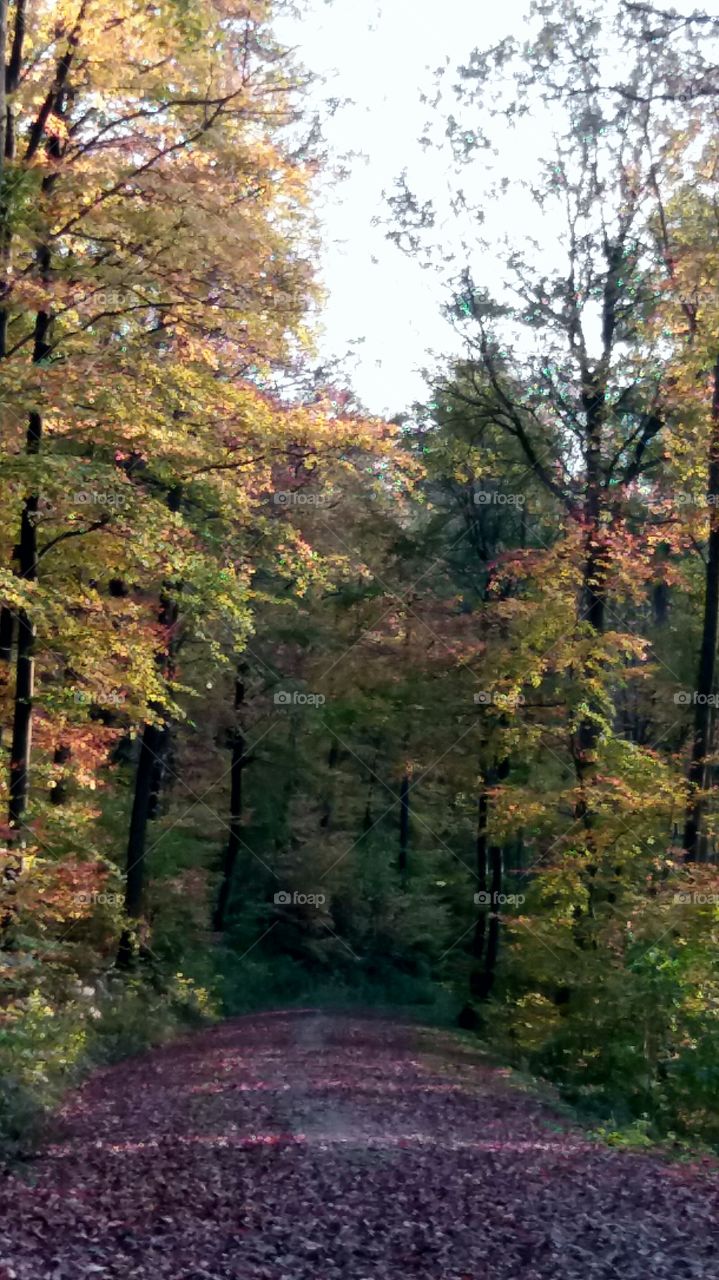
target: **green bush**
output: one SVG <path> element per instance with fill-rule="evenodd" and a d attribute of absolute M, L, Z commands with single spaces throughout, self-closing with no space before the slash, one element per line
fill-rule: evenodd
<path fill-rule="evenodd" d="M 167 1041 L 183 1030 L 215 1018 L 217 1011 L 209 992 L 178 973 L 161 982 L 148 980 L 142 974 L 127 976 L 112 972 L 94 987 L 80 988 L 77 997 L 60 1005 L 53 1004 L 38 990 L 4 1008 L 0 1026 L 0 1154 L 12 1159 L 29 1154 L 46 1128 L 49 1115 L 60 1102 L 65 1091 L 96 1065 L 107 1064 Z"/>

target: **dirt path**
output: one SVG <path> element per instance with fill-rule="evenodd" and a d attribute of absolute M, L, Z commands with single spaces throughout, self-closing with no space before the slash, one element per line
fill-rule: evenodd
<path fill-rule="evenodd" d="M 265 1015 L 235 1021 L 95 1075 L 64 1110 L 64 1139 L 47 1149 L 24 1178 L 6 1177 L 0 1192 L 0 1280 L 338 1280 L 662 1280 L 719 1276 L 718 1171 L 605 1149 L 590 1143 L 453 1038 L 369 1018 L 327 1017 L 309 1012 Z"/>

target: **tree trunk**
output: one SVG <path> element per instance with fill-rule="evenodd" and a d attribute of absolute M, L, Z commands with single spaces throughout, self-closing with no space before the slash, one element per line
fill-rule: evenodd
<path fill-rule="evenodd" d="M 14 636 L 14 615 L 11 609 L 5 605 L 0 608 L 0 662 L 9 664 L 12 656 L 12 648 Z"/>
<path fill-rule="evenodd" d="M 374 757 L 374 762 L 369 774 L 367 793 L 362 826 L 363 834 L 367 833 L 374 827 L 373 808 L 373 800 L 375 781 L 379 758 L 377 752 Z"/>
<path fill-rule="evenodd" d="M 408 865 L 410 802 L 409 798 L 410 782 L 407 772 L 402 777 L 400 792 L 399 852 L 398 863 L 398 868 L 402 877 L 406 876 Z"/>
<path fill-rule="evenodd" d="M 165 721 L 161 723 L 144 723 L 135 780 L 135 785 L 128 837 L 126 868 L 125 911 L 130 921 L 139 919 L 142 914 L 145 877 L 145 857 L 147 826 L 157 809 L 158 787 L 158 768 L 164 769 L 164 758 L 169 742 L 169 727 Z M 157 657 L 167 679 L 173 678 L 175 671 L 174 660 L 177 638 L 178 607 L 165 586 L 161 593 L 158 620 L 165 629 L 167 639 L 164 652 Z M 124 928 L 120 939 L 116 963 L 118 967 L 128 969 L 133 966 L 137 949 L 131 928 Z M 168 503 L 171 510 L 177 510 L 180 490 L 176 488 L 170 492 Z M 155 705 L 152 709 L 162 716 L 163 707 Z"/>
<path fill-rule="evenodd" d="M 12 248 L 11 212 L 7 202 L 7 188 L 5 184 L 5 161 L 14 159 L 16 151 L 15 116 L 10 99 L 18 87 L 22 62 L 22 55 L 25 32 L 26 0 L 15 0 L 15 22 L 9 60 L 7 56 L 7 0 L 0 0 L 0 66 L 5 68 L 4 80 L 0 76 L 0 359 L 5 357 L 7 349 L 7 332 L 8 316 L 6 302 L 10 288 L 8 277 Z"/>
<path fill-rule="evenodd" d="M 476 858 L 478 892 L 480 896 L 479 913 L 474 931 L 472 949 L 473 962 L 469 983 L 471 996 L 478 1001 L 485 1001 L 489 996 L 494 986 L 499 949 L 501 925 L 499 896 L 503 887 L 503 850 L 501 846 L 491 843 L 489 838 L 490 790 L 498 782 L 506 780 L 509 774 L 510 760 L 505 758 L 486 773 L 478 799 L 477 814 Z"/>
<path fill-rule="evenodd" d="M 25 610 L 21 610 L 18 619 L 16 680 L 10 774 L 9 824 L 20 827 L 28 803 L 32 730 L 32 700 L 34 684 L 34 652 L 35 630 L 33 622 Z M 37 581 L 37 528 L 38 494 L 32 494 L 26 498 L 21 518 L 19 550 L 19 577 L 29 581 Z M 50 352 L 48 341 L 51 318 L 50 313 L 42 310 L 36 314 L 32 360 L 35 364 L 42 362 Z M 30 411 L 26 439 L 26 454 L 33 457 L 39 453 L 42 439 L 42 419 L 38 412 Z M 45 245 L 38 250 L 37 258 L 43 280 L 47 280 L 50 266 L 50 253 Z"/>
<path fill-rule="evenodd" d="M 487 916 L 482 904 L 482 897 L 488 893 L 488 821 L 489 807 L 487 790 L 483 787 L 479 795 L 477 805 L 476 862 L 477 876 L 477 891 L 480 896 L 480 908 L 473 935 L 472 953 L 474 962 L 470 975 L 470 992 L 475 998 L 480 998 L 481 978 L 481 967 L 484 958 Z"/>
<path fill-rule="evenodd" d="M 339 750 L 334 740 L 330 747 L 328 755 L 328 765 L 329 775 L 322 810 L 322 814 L 319 825 L 322 830 L 326 832 L 331 828 L 334 803 L 333 773 L 339 760 Z"/>
<path fill-rule="evenodd" d="M 592 630 L 598 637 L 603 634 L 605 626 L 607 569 L 605 539 L 601 519 L 604 503 L 603 498 L 601 453 L 605 395 L 596 381 L 590 381 L 583 391 L 583 403 L 587 421 L 586 452 L 587 480 L 584 512 L 586 525 L 584 574 L 580 618 L 588 622 Z M 582 821 L 591 847 L 590 832 L 593 820 L 589 791 L 596 764 L 596 752 L 600 734 L 598 720 L 603 709 L 591 696 L 588 700 L 589 713 L 580 720 L 572 745 L 572 752 L 579 793 L 574 816 Z M 595 678 L 594 669 L 581 673 L 588 682 Z"/>
<path fill-rule="evenodd" d="M 49 793 L 49 799 L 53 805 L 59 806 L 67 802 L 68 792 L 68 777 L 67 770 L 62 770 L 55 779 Z M 64 743 L 59 743 L 55 749 L 53 756 L 53 764 L 61 767 L 69 763 L 72 753 L 70 746 Z"/>
<path fill-rule="evenodd" d="M 29 790 L 35 657 L 35 627 L 27 612 L 23 608 L 18 616 L 15 690 L 11 752 L 8 821 L 12 827 L 20 829 L 29 799 Z M 22 512 L 19 548 L 19 576 L 28 581 L 37 581 L 37 535 L 36 520 L 39 500 L 35 494 L 26 499 Z M 30 456 L 39 452 L 42 430 L 40 415 L 34 412 L 30 416 L 27 435 L 26 451 Z"/>
<path fill-rule="evenodd" d="M 10 677 L 10 669 L 15 631 L 15 616 L 8 606 L 0 606 L 0 686 L 7 687 Z M 5 725 L 0 723 L 0 747 L 5 747 Z"/>
<path fill-rule="evenodd" d="M 137 921 L 142 915 L 144 892 L 146 839 L 153 775 L 163 727 L 149 722 L 144 725 L 136 773 L 127 849 L 125 893 L 125 913 L 130 921 Z M 130 928 L 125 928 L 121 936 L 116 963 L 119 968 L 129 969 L 133 965 L 136 953 L 136 944 Z"/>
<path fill-rule="evenodd" d="M 3 74 L 0 74 L 0 186 L 4 186 L 4 165 L 6 142 L 7 122 L 6 87 L 7 40 L 8 28 L 7 22 L 8 10 L 8 0 L 0 0 L 0 70 Z M 5 223 L 6 217 L 1 222 Z"/>
<path fill-rule="evenodd" d="M 171 730 L 169 724 L 165 723 L 162 727 L 152 773 L 148 811 L 148 822 L 156 819 L 160 810 L 160 801 L 162 793 L 165 788 L 168 771 L 168 759 L 172 738 Z"/>
<path fill-rule="evenodd" d="M 702 861 L 706 852 L 702 831 L 707 781 L 707 760 L 713 748 L 713 716 L 712 697 L 715 682 L 717 641 L 719 628 L 719 356 L 714 368 L 712 404 L 712 427 L 710 440 L 707 493 L 709 504 L 709 535 L 705 582 L 705 600 L 694 710 L 694 731 L 691 760 L 688 773 L 689 795 L 683 839 L 686 861 Z"/>
<path fill-rule="evenodd" d="M 489 997 L 494 987 L 499 950 L 501 922 L 499 896 L 502 892 L 503 880 L 503 851 L 501 846 L 489 845 L 491 907 L 488 920 L 487 949 L 479 987 L 479 998 L 484 1000 Z"/>
<path fill-rule="evenodd" d="M 235 868 L 241 843 L 241 827 L 243 807 L 243 772 L 246 762 L 245 751 L 246 743 L 240 719 L 245 697 L 245 689 L 243 668 L 239 669 L 235 684 L 234 706 L 235 716 L 235 725 L 233 733 L 230 778 L 230 828 L 223 862 L 222 877 L 213 919 L 213 929 L 219 933 L 224 929 L 227 907 L 229 902 Z"/>

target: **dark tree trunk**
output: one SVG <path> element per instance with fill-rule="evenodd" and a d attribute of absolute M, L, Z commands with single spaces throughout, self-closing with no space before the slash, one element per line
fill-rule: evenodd
<path fill-rule="evenodd" d="M 21 610 L 18 617 L 16 677 L 11 754 L 8 817 L 10 825 L 19 829 L 28 804 L 32 729 L 32 702 L 34 685 L 35 647 L 35 627 L 26 611 Z M 37 581 L 37 528 L 38 494 L 32 494 L 26 498 L 22 512 L 18 556 L 18 574 L 28 581 Z M 32 359 L 34 363 L 41 363 L 51 351 L 48 341 L 52 314 L 41 309 L 36 315 Z M 42 439 L 42 419 L 38 412 L 30 411 L 26 436 L 26 455 L 31 456 L 39 455 Z M 48 281 L 50 267 L 50 251 L 45 245 L 37 250 L 37 262 L 42 279 Z"/>
<path fill-rule="evenodd" d="M 488 823 L 489 807 L 487 791 L 483 787 L 478 798 L 477 813 L 476 854 L 477 892 L 480 897 L 479 910 L 473 936 L 472 953 L 474 962 L 470 976 L 470 991 L 473 996 L 479 998 L 481 985 L 481 967 L 484 959 L 487 916 L 483 906 L 483 897 L 488 891 Z"/>
<path fill-rule="evenodd" d="M 166 784 L 166 780 L 169 772 L 168 763 L 172 737 L 170 727 L 166 722 L 161 729 L 156 756 L 153 767 L 148 808 L 148 820 L 153 822 L 159 814 L 161 797 Z"/>
<path fill-rule="evenodd" d="M 339 760 L 339 751 L 336 743 L 334 740 L 330 747 L 328 755 L 328 763 L 329 777 L 325 796 L 322 809 L 322 815 L 320 821 L 320 826 L 322 830 L 329 831 L 332 820 L 334 800 L 334 789 L 332 783 L 332 774 L 336 767 Z"/>
<path fill-rule="evenodd" d="M 152 777 L 148 810 L 148 820 L 152 821 L 158 816 L 161 796 L 170 774 L 168 759 L 171 753 L 172 739 L 172 727 L 167 719 L 163 724 L 158 742 Z M 167 641 L 165 652 L 160 661 L 166 677 L 173 678 L 175 669 L 174 661 L 177 645 L 177 626 L 179 614 L 179 606 L 171 594 L 170 587 L 166 584 L 161 593 L 158 620 L 160 624 L 166 631 Z M 168 508 L 175 513 L 179 509 L 181 494 L 181 486 L 175 486 L 168 494 Z"/>
<path fill-rule="evenodd" d="M 587 421 L 586 452 L 587 480 L 584 514 L 586 523 L 585 552 L 581 615 L 597 636 L 601 636 L 605 628 L 607 572 L 607 554 L 601 518 L 603 510 L 602 465 L 601 453 L 605 403 L 603 388 L 594 380 L 585 385 L 583 403 Z M 599 731 L 598 722 L 602 709 L 592 697 L 588 698 L 590 714 L 583 717 L 578 726 L 572 745 L 572 751 L 579 793 L 574 816 L 582 821 L 591 847 L 590 832 L 593 820 L 589 790 L 595 770 Z M 582 673 L 587 680 L 593 679 L 596 673 L 591 669 Z"/>
<path fill-rule="evenodd" d="M 68 784 L 67 771 L 59 772 L 48 796 L 53 805 L 60 806 L 66 802 L 68 795 Z M 60 767 L 65 765 L 70 761 L 72 754 L 71 749 L 68 744 L 60 743 L 55 749 L 53 757 L 53 764 Z"/>
<path fill-rule="evenodd" d="M 15 631 L 15 616 L 8 606 L 0 606 L 0 686 L 7 687 L 10 677 L 10 668 Z M 6 728 L 4 724 L 0 724 L 0 747 L 4 747 L 6 743 Z"/>
<path fill-rule="evenodd" d="M 159 784 L 158 767 L 164 770 L 164 759 L 169 743 L 169 726 L 163 721 L 159 723 L 146 723 L 143 729 L 135 779 L 133 802 L 128 837 L 126 868 L 125 911 L 130 921 L 138 920 L 142 914 L 145 878 L 145 858 L 147 826 L 157 808 L 158 788 Z M 177 640 L 178 607 L 167 589 L 163 589 L 160 599 L 159 621 L 166 631 L 166 647 L 157 660 L 167 679 L 174 676 L 174 657 Z M 133 966 L 137 950 L 131 926 L 123 930 L 118 947 L 117 966 L 126 970 Z M 179 490 L 173 489 L 168 500 L 171 509 L 176 511 L 175 501 L 179 502 Z M 153 710 L 162 716 L 164 708 L 154 705 Z"/>
<path fill-rule="evenodd" d="M 5 160 L 14 160 L 16 151 L 16 141 L 14 109 L 10 100 L 17 90 L 20 76 L 26 20 L 26 0 L 16 0 L 14 30 L 8 60 L 7 0 L 0 0 L 0 66 L 5 68 L 4 81 L 0 76 L 0 262 L 2 269 L 0 284 L 0 359 L 4 358 L 7 352 L 8 309 L 6 303 L 10 288 L 8 273 L 12 250 L 12 235 L 11 212 L 7 202 L 7 187 L 4 181 Z"/>
<path fill-rule="evenodd" d="M 488 919 L 488 929 L 486 954 L 479 994 L 479 999 L 487 999 L 491 993 L 494 986 L 499 952 L 501 922 L 499 896 L 502 892 L 503 878 L 503 851 L 501 846 L 489 845 L 491 908 Z"/>
<path fill-rule="evenodd" d="M 689 797 L 684 830 L 684 848 L 687 861 L 702 861 L 705 853 L 702 826 L 705 804 L 704 794 L 707 784 L 707 760 L 713 748 L 713 710 L 711 696 L 714 692 L 717 642 L 719 627 L 719 382 L 719 356 L 714 369 L 712 408 L 712 428 L 710 441 L 707 494 L 709 501 L 709 535 L 705 581 L 705 596 L 701 643 L 695 695 L 694 730 L 691 759 L 688 773 Z"/>
<path fill-rule="evenodd" d="M 15 0 L 15 20 L 10 55 L 6 68 L 5 87 L 6 92 L 4 154 L 6 159 L 14 160 L 16 152 L 16 135 L 14 109 L 8 99 L 18 88 L 22 66 L 23 48 L 26 29 L 26 18 L 27 0 Z"/>
<path fill-rule="evenodd" d="M 503 887 L 503 848 L 489 841 L 490 795 L 491 788 L 508 777 L 510 766 L 509 758 L 505 758 L 498 765 L 487 771 L 478 799 L 476 849 L 477 892 L 480 897 L 479 912 L 473 936 L 472 951 L 473 961 L 469 983 L 471 996 L 478 1001 L 486 1001 L 494 987 L 499 948 L 501 926 L 499 897 Z"/>
<path fill-rule="evenodd" d="M 368 786 L 362 826 L 363 834 L 368 833 L 374 825 L 373 810 L 373 798 L 376 774 L 378 763 L 378 755 L 375 753 L 374 762 L 368 780 Z"/>
<path fill-rule="evenodd" d="M 0 609 L 0 663 L 10 664 L 12 654 L 12 648 L 14 636 L 14 615 L 10 608 L 3 605 Z"/>
<path fill-rule="evenodd" d="M 146 723 L 143 730 L 137 767 L 127 849 L 125 892 L 125 913 L 130 921 L 136 921 L 142 916 L 145 876 L 145 857 L 147 829 L 154 768 L 162 733 L 162 726 Z M 130 927 L 123 930 L 119 945 L 117 960 L 118 967 L 127 969 L 132 967 L 136 953 L 136 944 Z"/>
<path fill-rule="evenodd" d="M 7 123 L 6 93 L 7 77 L 6 70 L 7 56 L 7 44 L 8 26 L 7 22 L 8 10 L 8 0 L 0 0 L 0 70 L 2 74 L 0 78 L 0 183 L 4 183 L 4 163 L 6 147 Z"/>
<path fill-rule="evenodd" d="M 20 829 L 29 799 L 29 790 L 35 662 L 35 627 L 26 610 L 20 610 L 18 617 L 16 663 L 16 674 L 10 768 L 8 819 L 11 826 Z M 39 500 L 35 494 L 26 499 L 22 512 L 18 558 L 19 576 L 28 581 L 37 581 L 37 535 L 36 520 Z M 27 436 L 26 451 L 31 455 L 39 452 L 42 430 L 41 418 L 34 411 L 30 416 Z"/>
<path fill-rule="evenodd" d="M 241 667 L 236 679 L 234 701 L 235 723 L 233 733 L 230 778 L 230 828 L 223 862 L 221 882 L 213 918 L 213 929 L 219 933 L 224 929 L 227 909 L 230 897 L 235 869 L 241 843 L 241 828 L 243 808 L 243 773 L 246 762 L 246 743 L 241 722 L 241 716 L 245 695 L 244 671 Z"/>
<path fill-rule="evenodd" d="M 409 828 L 410 816 L 410 802 L 409 798 L 410 786 L 409 776 L 406 772 L 402 778 L 400 792 L 399 852 L 398 867 L 401 875 L 405 877 L 408 867 Z"/>

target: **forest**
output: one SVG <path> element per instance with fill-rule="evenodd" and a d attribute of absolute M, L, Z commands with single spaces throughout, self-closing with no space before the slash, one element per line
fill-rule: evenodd
<path fill-rule="evenodd" d="M 227 1017 L 293 1006 L 406 1011 L 490 1046 L 500 1061 L 548 1081 L 599 1129 L 629 1143 L 719 1144 L 719 748 L 716 735 L 719 671 L 719 16 L 629 0 L 540 0 L 525 27 L 488 47 L 470 14 L 465 60 L 439 68 L 425 97 L 426 150 L 446 158 L 447 184 L 434 191 L 408 166 L 387 194 L 380 221 L 393 250 L 442 282 L 448 343 L 427 374 L 426 397 L 383 417 L 367 410 L 347 368 L 322 357 L 321 189 L 337 175 L 312 74 L 280 37 L 282 0 L 0 0 L 0 379 L 2 518 L 0 529 L 0 1144 L 21 1154 L 68 1088 L 91 1071 Z M 505 176 L 503 154 L 528 127 L 537 150 L 536 174 Z M 397 296 L 396 329 L 408 320 Z"/>

